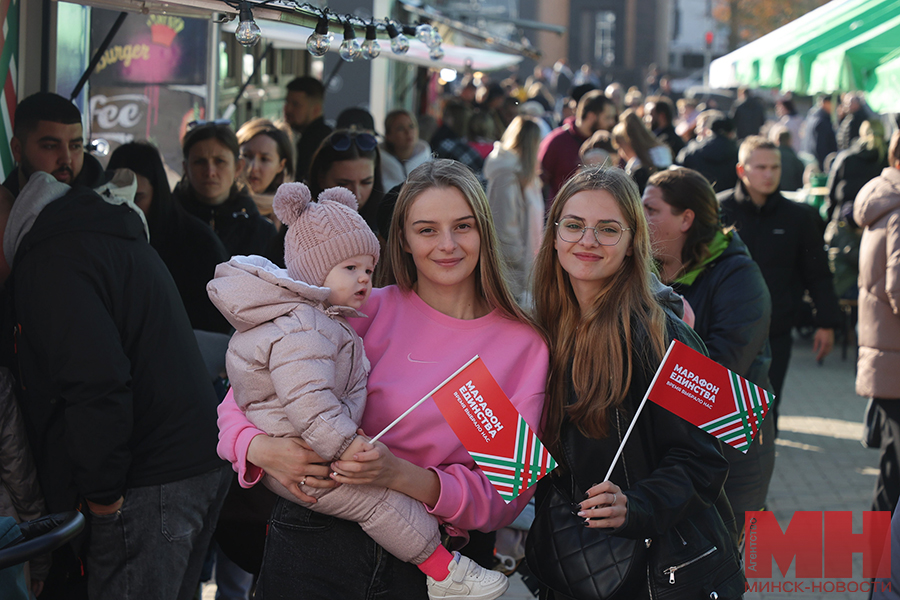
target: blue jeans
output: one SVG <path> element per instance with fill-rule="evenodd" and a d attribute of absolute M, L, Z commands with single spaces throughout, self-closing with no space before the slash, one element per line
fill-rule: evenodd
<path fill-rule="evenodd" d="M 266 540 L 263 562 L 255 596 L 255 600 L 332 600 L 336 598 L 375 600 L 427 600 L 425 575 L 414 565 L 400 561 L 377 544 L 356 523 L 317 513 L 279 497 L 273 510 Z"/>
<path fill-rule="evenodd" d="M 92 600 L 176 600 L 191 600 L 198 587 L 201 568 L 230 482 L 230 469 L 225 466 L 209 472 L 172 483 L 126 489 L 122 508 L 114 514 L 102 516 L 91 514 L 89 518 L 89 544 L 86 560 L 89 596 Z"/>

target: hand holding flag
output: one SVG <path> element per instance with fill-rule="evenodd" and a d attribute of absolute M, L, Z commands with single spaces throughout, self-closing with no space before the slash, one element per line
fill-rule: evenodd
<path fill-rule="evenodd" d="M 452 429 L 503 499 L 508 503 L 556 467 L 556 462 L 493 378 L 481 359 L 476 355 L 446 380 L 410 408 L 370 441 L 375 441 L 431 396 Z"/>

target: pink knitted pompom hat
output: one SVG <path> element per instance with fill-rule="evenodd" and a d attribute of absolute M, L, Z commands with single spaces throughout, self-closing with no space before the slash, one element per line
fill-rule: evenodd
<path fill-rule="evenodd" d="M 377 264 L 380 250 L 377 238 L 357 211 L 357 200 L 351 191 L 340 187 L 329 188 L 321 192 L 317 202 L 312 202 L 309 188 L 301 183 L 287 183 L 280 185 L 274 197 L 273 208 L 276 216 L 288 226 L 285 242 L 285 264 L 291 278 L 313 285 L 322 286 L 329 272 L 337 265 L 354 256 L 361 255 L 371 255 Z"/>

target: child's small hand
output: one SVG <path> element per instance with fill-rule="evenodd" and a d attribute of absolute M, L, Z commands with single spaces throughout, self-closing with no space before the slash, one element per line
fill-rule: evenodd
<path fill-rule="evenodd" d="M 347 460 L 345 461 L 357 460 L 357 454 L 373 449 L 374 447 L 369 441 L 368 437 L 362 435 L 358 435 L 341 455 L 340 460 Z"/>

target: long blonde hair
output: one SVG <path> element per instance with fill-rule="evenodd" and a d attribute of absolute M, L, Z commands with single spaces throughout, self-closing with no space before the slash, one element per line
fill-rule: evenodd
<path fill-rule="evenodd" d="M 395 205 L 388 236 L 385 266 L 383 278 L 384 285 L 396 284 L 403 291 L 411 291 L 417 279 L 417 269 L 411 254 L 404 250 L 405 240 L 404 228 L 412 205 L 421 194 L 430 188 L 455 188 L 463 195 L 472 210 L 480 239 L 480 254 L 475 273 L 476 294 L 487 302 L 492 309 L 497 309 L 508 318 L 532 325 L 533 321 L 518 306 L 508 288 L 499 257 L 497 236 L 485 192 L 473 172 L 463 164 L 449 159 L 435 159 L 421 165 L 410 172 Z"/>
<path fill-rule="evenodd" d="M 525 187 L 531 184 L 537 176 L 537 169 L 538 163 L 537 159 L 538 151 L 541 140 L 541 133 L 539 124 L 534 118 L 520 115 L 513 119 L 503 134 L 500 141 L 503 149 L 513 152 L 518 156 L 520 165 L 519 180 L 521 186 Z"/>
<path fill-rule="evenodd" d="M 536 259 L 534 289 L 536 322 L 548 341 L 551 358 L 550 372 L 544 408 L 544 441 L 552 450 L 558 448 L 563 420 L 567 414 L 585 436 L 597 438 L 606 436 L 609 414 L 620 405 L 628 393 L 635 367 L 632 363 L 636 335 L 647 335 L 649 339 L 642 361 L 653 368 L 663 354 L 665 341 L 665 317 L 650 288 L 650 275 L 652 267 L 651 246 L 647 224 L 636 185 L 623 170 L 594 167 L 580 171 L 564 184 L 550 208 L 547 227 Z M 586 311 L 581 311 L 568 275 L 559 262 L 554 244 L 557 234 L 556 227 L 567 201 L 580 191 L 606 191 L 615 199 L 631 232 L 632 254 L 624 258 L 623 266 L 611 277 Z M 569 406 L 570 380 L 578 400 Z M 618 243 L 628 243 L 627 234 Z"/>

